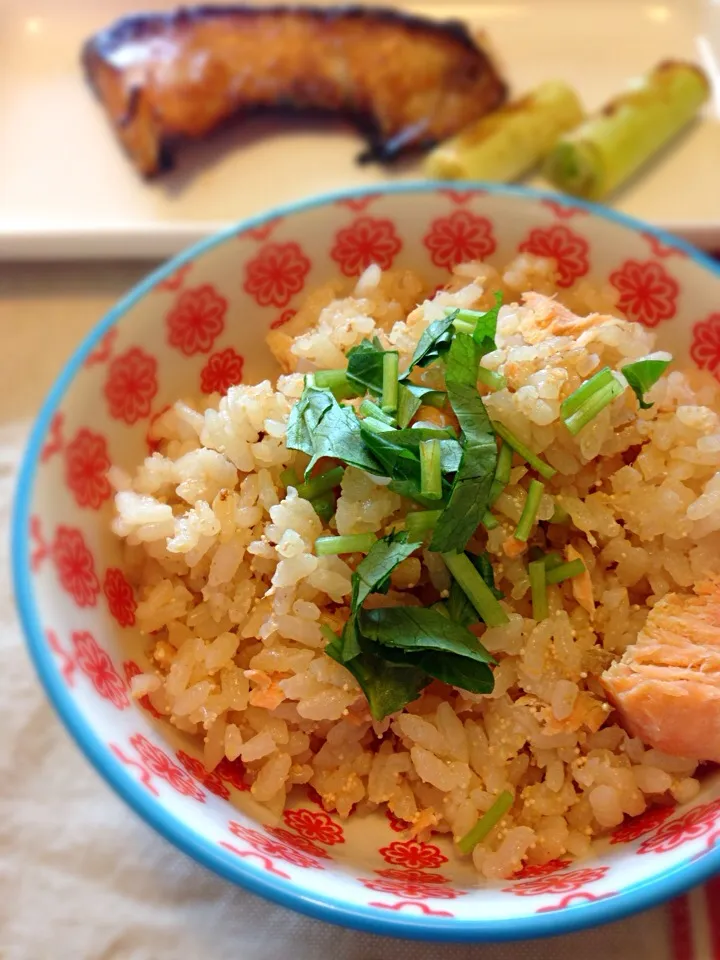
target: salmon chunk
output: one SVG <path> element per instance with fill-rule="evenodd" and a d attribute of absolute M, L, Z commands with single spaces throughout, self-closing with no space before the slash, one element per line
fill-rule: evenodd
<path fill-rule="evenodd" d="M 600 680 L 620 714 L 627 730 L 651 746 L 672 755 L 702 760 L 720 762 L 720 577 L 696 585 L 694 595 L 669 594 L 653 608 L 636 642 L 627 649 L 621 659 L 607 669 Z"/>

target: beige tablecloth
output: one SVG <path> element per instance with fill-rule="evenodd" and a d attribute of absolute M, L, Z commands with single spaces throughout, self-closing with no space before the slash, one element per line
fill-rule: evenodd
<path fill-rule="evenodd" d="M 713 896 L 712 888 L 700 889 L 672 904 L 603 928 L 545 941 L 486 946 L 418 944 L 344 930 L 300 916 L 252 896 L 207 872 L 155 835 L 101 781 L 70 740 L 45 699 L 26 654 L 13 603 L 7 548 L 14 475 L 30 420 L 60 366 L 83 334 L 113 301 L 146 269 L 139 265 L 0 267 L 0 639 L 0 960 L 352 960 L 443 960 L 481 956 L 486 960 L 639 960 L 709 960 L 720 955 L 720 937 L 714 938 L 707 907 Z"/>

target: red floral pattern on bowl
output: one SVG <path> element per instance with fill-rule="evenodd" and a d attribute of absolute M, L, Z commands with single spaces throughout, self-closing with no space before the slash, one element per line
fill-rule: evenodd
<path fill-rule="evenodd" d="M 122 551 L 108 531 L 112 493 L 106 477 L 107 461 L 126 470 L 161 443 L 161 430 L 152 427 L 176 398 L 225 390 L 235 382 L 254 383 L 271 373 L 264 336 L 293 318 L 310 289 L 343 276 L 346 290 L 369 263 L 422 273 L 428 291 L 443 286 L 453 265 L 476 257 L 504 263 L 517 251 L 556 257 L 562 283 L 585 281 L 614 289 L 622 311 L 657 332 L 659 348 L 673 352 L 677 366 L 694 365 L 720 378 L 720 283 L 696 260 L 666 238 L 652 245 L 647 228 L 632 230 L 558 198 L 526 199 L 461 187 L 387 195 L 378 190 L 262 221 L 191 258 L 179 273 L 175 264 L 112 326 L 107 322 L 79 357 L 67 392 L 43 413 L 43 429 L 31 456 L 37 473 L 27 489 L 15 547 L 31 599 L 20 596 L 33 637 L 31 647 L 75 731 L 87 729 L 94 758 L 144 814 L 151 803 L 153 821 L 163 820 L 170 835 L 193 837 L 187 845 L 209 864 L 252 887 L 259 876 L 281 895 L 328 906 L 325 915 L 375 924 L 387 930 L 437 936 L 459 924 L 481 937 L 502 927 L 503 936 L 562 930 L 566 915 L 609 916 L 613 905 L 629 906 L 635 887 L 645 890 L 669 872 L 690 878 L 696 858 L 704 871 L 715 860 L 720 832 L 720 777 L 708 776 L 699 797 L 684 807 L 656 809 L 625 823 L 577 864 L 567 855 L 543 865 L 522 865 L 512 879 L 480 883 L 447 834 L 417 835 L 413 823 L 360 803 L 357 816 L 338 817 L 331 794 L 323 798 L 309 785 L 299 789 L 280 818 L 260 820 L 252 792 L 255 773 L 238 760 L 224 760 L 209 774 L 202 765 L 200 744 L 170 726 L 147 696 L 132 697 L 131 683 L 147 663 L 148 640 L 138 632 L 137 603 Z"/>
<path fill-rule="evenodd" d="M 693 328 L 693 336 L 691 348 L 691 356 L 699 368 L 706 369 L 714 375 L 720 381 L 720 313 L 713 313 L 705 320 L 696 324 Z"/>
<path fill-rule="evenodd" d="M 433 264 L 438 267 L 450 269 L 456 264 L 473 260 L 484 260 L 493 254 L 497 245 L 493 231 L 493 223 L 486 217 L 476 215 L 467 210 L 459 210 L 445 217 L 439 217 L 431 223 L 430 228 L 423 238 L 423 242 L 429 253 Z"/>
<path fill-rule="evenodd" d="M 553 259 L 556 264 L 558 278 L 557 282 L 559 287 L 569 287 L 576 281 L 587 274 L 589 270 L 588 252 L 590 247 L 585 239 L 565 226 L 555 225 L 545 229 L 537 228 L 531 231 L 527 239 L 520 244 L 519 250 L 540 257 Z"/>
<path fill-rule="evenodd" d="M 256 256 L 246 265 L 244 288 L 260 306 L 269 306 L 284 307 L 290 300 L 303 289 L 306 277 L 310 269 L 310 261 L 295 241 L 282 244 L 270 244 L 262 248 Z"/>
<path fill-rule="evenodd" d="M 104 436 L 82 427 L 65 448 L 66 470 L 66 482 L 79 506 L 97 509 L 111 496 L 111 487 L 106 474 L 111 465 Z"/>
<path fill-rule="evenodd" d="M 610 283 L 618 292 L 618 307 L 628 318 L 649 327 L 655 327 L 662 321 L 667 320 L 675 316 L 679 291 L 678 283 L 663 265 L 655 261 L 640 262 L 629 258 L 622 266 L 611 273 L 609 279 Z"/>
<path fill-rule="evenodd" d="M 391 268 L 396 255 L 400 252 L 402 244 L 391 221 L 375 219 L 370 217 L 362 217 L 337 232 L 330 254 L 344 275 L 350 277 L 358 275 L 371 264 L 376 264 L 384 270 Z"/>
<path fill-rule="evenodd" d="M 158 390 L 156 358 L 146 353 L 140 347 L 133 347 L 114 359 L 110 364 L 104 390 L 111 416 L 131 426 L 139 420 L 147 417 L 150 413 L 151 403 Z"/>
<path fill-rule="evenodd" d="M 72 596 L 78 607 L 88 607 L 95 606 L 101 588 L 95 571 L 94 556 L 87 546 L 81 530 L 60 525 L 57 530 L 52 550 L 53 558 L 61 585 L 66 592 Z"/>
<path fill-rule="evenodd" d="M 215 341 L 224 329 L 228 303 L 225 297 L 218 293 L 212 285 L 204 284 L 199 287 L 185 290 L 180 295 L 174 306 L 165 318 L 168 332 L 168 343 L 187 356 L 191 356 L 197 353 L 208 353 L 212 348 Z"/>
<path fill-rule="evenodd" d="M 206 364 L 201 372 L 200 385 L 202 392 L 208 394 L 216 392 L 225 393 L 230 387 L 241 383 L 244 363 L 244 358 L 230 346 L 223 350 L 210 356 Z"/>

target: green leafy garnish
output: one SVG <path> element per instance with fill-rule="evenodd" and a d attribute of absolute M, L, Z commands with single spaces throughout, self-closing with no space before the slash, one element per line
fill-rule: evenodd
<path fill-rule="evenodd" d="M 479 617 L 475 606 L 469 599 L 457 580 L 453 579 L 447 604 L 447 611 L 451 619 L 465 626 L 478 621 Z M 477 555 L 467 553 L 468 558 L 485 582 L 493 596 L 498 600 L 503 598 L 503 593 L 495 588 L 493 569 L 487 552 Z"/>
<path fill-rule="evenodd" d="M 546 479 L 550 479 L 555 475 L 557 471 L 538 456 L 506 427 L 502 424 L 498 422 L 494 422 L 493 426 L 495 431 L 511 449 L 516 452 L 534 469 L 542 476 Z"/>
<path fill-rule="evenodd" d="M 389 662 L 381 645 L 372 643 L 363 638 L 361 654 L 343 664 L 355 677 L 367 699 L 372 717 L 376 720 L 382 720 L 387 716 L 402 709 L 418 697 L 430 679 L 425 671 L 412 662 Z"/>
<path fill-rule="evenodd" d="M 450 348 L 453 338 L 453 322 L 458 314 L 459 310 L 452 310 L 448 315 L 431 323 L 423 333 L 417 345 L 409 366 L 408 372 L 417 366 L 424 367 L 445 355 Z"/>
<path fill-rule="evenodd" d="M 476 376 L 479 360 L 479 348 L 470 336 L 456 334 L 447 357 L 446 384 L 451 405 L 463 432 L 464 448 L 448 503 L 435 528 L 429 549 L 443 552 L 463 550 L 478 526 L 488 506 L 491 486 L 494 478 L 497 460 L 497 447 L 491 422 L 476 386 Z"/>
<path fill-rule="evenodd" d="M 384 349 L 376 336 L 372 341 L 366 339 L 347 352 L 347 377 L 351 383 L 362 390 L 366 390 L 379 397 L 382 393 Z"/>
<path fill-rule="evenodd" d="M 383 371 L 382 402 L 381 407 L 386 414 L 393 414 L 397 411 L 399 384 L 398 380 L 399 376 L 399 357 L 397 352 L 386 351 L 383 355 Z"/>
<path fill-rule="evenodd" d="M 531 479 L 522 513 L 514 535 L 516 539 L 526 543 L 536 519 L 540 503 L 544 490 L 544 484 L 536 479 Z"/>
<path fill-rule="evenodd" d="M 379 586 L 387 579 L 397 565 L 418 549 L 417 542 L 410 542 L 406 532 L 402 531 L 377 541 L 367 555 L 358 566 L 352 576 L 352 589 L 351 612 L 356 614 L 370 593 L 377 591 Z"/>
<path fill-rule="evenodd" d="M 458 849 L 465 854 L 470 854 L 476 845 L 483 841 L 512 806 L 514 799 L 513 794 L 506 790 L 500 793 L 488 811 L 480 817 L 475 826 L 457 842 Z"/>
<path fill-rule="evenodd" d="M 621 367 L 621 371 L 636 396 L 641 409 L 650 409 L 653 404 L 645 402 L 644 395 L 661 377 L 673 359 L 669 354 L 655 353 Z"/>
<path fill-rule="evenodd" d="M 546 582 L 549 584 L 556 584 L 579 575 L 586 571 L 585 563 L 580 559 L 576 559 L 571 561 L 551 566 L 546 561 L 545 565 L 546 569 Z"/>
<path fill-rule="evenodd" d="M 609 367 L 605 367 L 583 383 L 569 396 L 562 402 L 560 410 L 562 419 L 570 433 L 575 436 L 608 405 L 625 391 L 623 385 Z"/>
<path fill-rule="evenodd" d="M 481 620 L 489 627 L 500 626 L 508 623 L 508 617 L 498 600 L 494 591 L 494 582 L 492 587 L 486 582 L 483 576 L 465 553 L 443 553 L 443 559 L 452 576 L 476 610 Z"/>
<path fill-rule="evenodd" d="M 311 457 L 304 475 L 307 481 L 316 462 L 323 457 L 331 457 L 375 474 L 383 474 L 363 441 L 359 422 L 353 410 L 349 407 L 341 406 L 329 390 L 306 386 L 301 397 L 292 408 L 287 426 L 286 444 L 289 449 L 302 451 Z"/>
<path fill-rule="evenodd" d="M 378 398 L 382 398 L 383 388 L 383 373 L 386 353 L 397 355 L 395 351 L 384 351 L 378 339 L 374 337 L 372 341 L 366 339 L 348 351 L 347 357 L 348 361 L 347 378 L 349 383 L 360 391 L 366 390 Z M 406 379 L 410 368 L 401 375 L 398 385 L 397 410 L 397 419 L 401 428 L 407 427 L 423 403 L 433 406 L 442 406 L 445 400 L 445 392 L 411 383 Z"/>
<path fill-rule="evenodd" d="M 315 542 L 315 551 L 317 556 L 338 555 L 343 553 L 364 552 L 369 551 L 377 539 L 374 533 L 363 533 L 340 536 L 328 536 L 318 538 Z"/>
<path fill-rule="evenodd" d="M 547 571 L 545 563 L 543 559 L 538 559 L 529 563 L 528 568 L 528 573 L 531 589 L 532 611 L 533 619 L 539 622 L 545 619 L 548 615 L 548 607 L 547 586 L 546 579 Z"/>
<path fill-rule="evenodd" d="M 362 634 L 385 647 L 400 651 L 413 663 L 430 675 L 445 682 L 478 693 L 491 692 L 493 685 L 492 673 L 487 665 L 495 662 L 473 634 L 459 624 L 452 621 L 432 609 L 415 607 L 393 607 L 361 611 L 360 626 Z"/>

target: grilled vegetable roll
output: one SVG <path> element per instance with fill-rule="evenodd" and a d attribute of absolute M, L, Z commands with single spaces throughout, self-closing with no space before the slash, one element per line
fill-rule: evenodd
<path fill-rule="evenodd" d="M 479 179 L 500 182 L 508 182 L 517 179 L 537 164 L 552 147 L 560 135 L 578 125 L 583 120 L 583 110 L 576 94 L 567 84 L 557 81 L 548 81 L 526 95 L 463 129 L 459 134 L 441 144 L 426 158 L 425 169 L 429 176 L 445 179 Z"/>
<path fill-rule="evenodd" d="M 565 192 L 588 199 L 601 199 L 619 187 L 692 119 L 709 95 L 709 83 L 703 71 L 693 64 L 666 60 L 655 67 L 651 73 L 632 84 L 627 91 L 611 101 L 595 116 L 570 133 L 560 139 L 545 161 L 544 174 L 550 182 Z"/>

